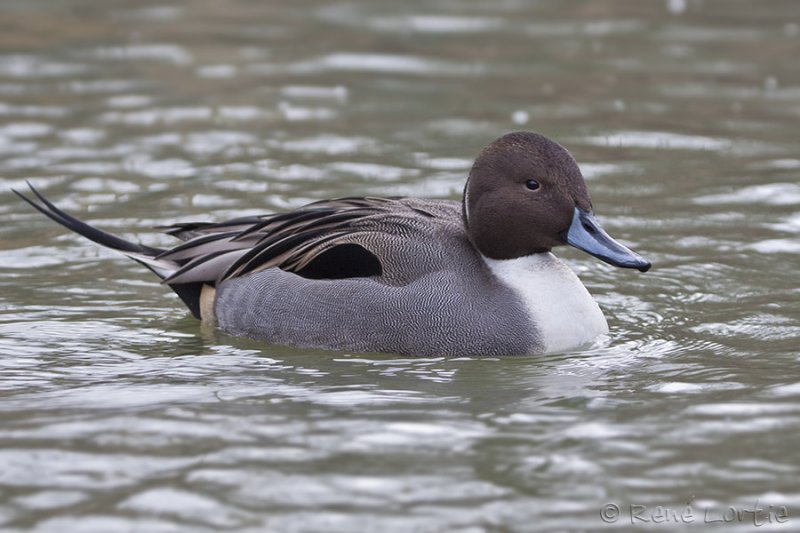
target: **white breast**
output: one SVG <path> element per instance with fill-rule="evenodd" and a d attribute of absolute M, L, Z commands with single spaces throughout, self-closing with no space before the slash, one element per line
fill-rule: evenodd
<path fill-rule="evenodd" d="M 571 269 L 550 253 L 540 253 L 515 259 L 505 260 L 484 259 L 494 275 L 504 284 L 516 292 L 526 307 L 534 326 L 540 333 L 546 352 L 564 351 L 586 344 L 600 335 L 608 332 L 607 323 L 598 305 Z"/>

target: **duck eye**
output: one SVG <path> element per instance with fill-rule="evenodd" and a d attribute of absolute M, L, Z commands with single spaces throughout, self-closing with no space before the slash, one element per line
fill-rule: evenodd
<path fill-rule="evenodd" d="M 531 179 L 526 181 L 525 185 L 527 189 L 532 190 L 536 190 L 540 188 L 540 185 L 538 181 Z"/>

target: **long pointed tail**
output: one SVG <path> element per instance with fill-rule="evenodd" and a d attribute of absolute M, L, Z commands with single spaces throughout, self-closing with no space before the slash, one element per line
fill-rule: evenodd
<path fill-rule="evenodd" d="M 63 211 L 57 207 L 40 193 L 32 184 L 26 182 L 31 191 L 41 204 L 16 190 L 11 189 L 15 194 L 37 210 L 52 220 L 70 230 L 100 245 L 120 252 L 142 264 L 157 275 L 163 280 L 180 268 L 180 264 L 155 258 L 166 250 L 128 241 L 94 227 Z M 184 284 L 168 284 L 187 306 L 195 317 L 200 318 L 199 300 L 202 283 L 188 283 Z"/>

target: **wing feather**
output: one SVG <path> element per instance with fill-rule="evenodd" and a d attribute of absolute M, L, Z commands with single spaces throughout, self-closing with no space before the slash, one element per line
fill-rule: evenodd
<path fill-rule="evenodd" d="M 165 232 L 185 240 L 181 244 L 158 255 L 159 260 L 169 261 L 180 266 L 164 282 L 169 284 L 199 282 L 215 284 L 221 281 L 268 268 L 276 267 L 303 275 L 303 270 L 312 265 L 319 271 L 319 261 L 332 256 L 324 254 L 337 246 L 346 245 L 338 255 L 354 250 L 353 245 L 363 248 L 362 235 L 375 232 L 374 222 L 381 217 L 391 216 L 392 208 L 398 208 L 394 199 L 367 197 L 354 197 L 316 202 L 290 212 L 235 219 L 219 223 L 182 223 L 167 227 Z M 381 269 L 380 262 L 371 250 L 363 249 L 353 254 L 352 261 L 368 261 L 369 265 L 362 268 L 348 268 L 333 266 L 323 269 L 327 275 L 338 275 L 335 271 L 338 267 L 340 277 L 349 277 L 352 272 L 379 274 Z"/>

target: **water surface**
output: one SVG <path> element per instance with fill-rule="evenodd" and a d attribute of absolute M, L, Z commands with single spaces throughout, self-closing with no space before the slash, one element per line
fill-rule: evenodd
<path fill-rule="evenodd" d="M 800 7 L 794 1 L 718 1 L 468 2 L 464 1 L 339 3 L 308 0 L 276 5 L 241 1 L 173 3 L 72 0 L 67 2 L 7 1 L 0 4 L 0 437 L 0 527 L 8 531 L 506 531 L 624 529 L 654 518 L 657 506 L 691 512 L 692 524 L 672 522 L 660 529 L 696 529 L 760 504 L 759 520 L 792 531 L 800 525 L 800 373 L 798 369 L 800 237 L 800 68 Z M 655 263 L 648 274 L 614 269 L 572 249 L 560 252 L 597 298 L 609 318 L 612 334 L 586 350 L 538 357 L 432 359 L 303 351 L 232 338 L 201 327 L 143 267 L 67 233 L 23 204 L 10 191 L 30 180 L 62 207 L 106 229 L 155 246 L 172 242 L 151 227 L 180 221 L 207 220 L 292 208 L 317 199 L 350 195 L 406 195 L 458 199 L 471 161 L 483 144 L 518 128 L 539 131 L 566 145 L 582 165 L 598 215 L 608 230 Z M 752 530 L 753 516 L 740 512 L 724 531 Z M 789 523 L 776 523 L 785 506 Z"/>

